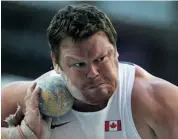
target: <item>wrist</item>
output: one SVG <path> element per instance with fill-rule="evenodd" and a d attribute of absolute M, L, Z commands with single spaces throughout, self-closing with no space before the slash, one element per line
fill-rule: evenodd
<path fill-rule="evenodd" d="M 34 133 L 28 126 L 25 121 L 26 120 L 22 120 L 21 125 L 20 127 L 22 132 L 24 135 L 26 139 L 38 139 L 38 138 Z"/>
<path fill-rule="evenodd" d="M 26 138 L 19 125 L 16 127 L 19 133 L 19 135 L 20 135 L 22 139 L 26 139 Z"/>
<path fill-rule="evenodd" d="M 9 127 L 8 130 L 8 136 L 7 134 L 8 138 L 6 139 L 38 139 L 38 138 L 30 129 L 26 124 L 24 120 L 23 120 L 20 126 L 14 127 Z"/>

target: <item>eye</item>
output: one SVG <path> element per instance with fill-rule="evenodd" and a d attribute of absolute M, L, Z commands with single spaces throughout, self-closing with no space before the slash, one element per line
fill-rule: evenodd
<path fill-rule="evenodd" d="M 95 62 L 102 62 L 105 58 L 105 56 L 104 56 L 102 57 L 101 57 L 95 60 Z"/>
<path fill-rule="evenodd" d="M 76 63 L 72 64 L 73 67 L 82 68 L 80 67 L 85 67 L 86 65 L 86 63 L 82 62 L 80 63 Z"/>

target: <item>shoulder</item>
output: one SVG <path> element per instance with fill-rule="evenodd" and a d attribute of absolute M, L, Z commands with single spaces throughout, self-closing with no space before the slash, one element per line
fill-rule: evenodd
<path fill-rule="evenodd" d="M 43 74 L 36 79 L 34 80 L 37 81 L 48 76 L 49 76 L 57 74 L 54 70 L 51 70 Z"/>
<path fill-rule="evenodd" d="M 22 106 L 23 106 L 25 95 L 26 97 L 26 91 L 27 87 L 31 84 L 31 81 L 20 81 L 16 82 L 10 83 L 5 86 L 1 89 L 1 109 L 2 107 L 1 116 L 1 122 L 2 126 L 7 126 L 6 122 L 4 122 L 5 118 L 9 116 L 9 114 L 14 114 L 16 112 L 17 108 L 17 104 L 21 105 Z"/>
<path fill-rule="evenodd" d="M 4 99 L 8 99 L 10 102 L 9 98 L 16 96 L 14 97 L 18 96 L 17 97 L 22 95 L 23 92 L 24 94 L 25 90 L 26 92 L 27 86 L 31 84 L 31 81 L 16 81 L 18 82 L 13 82 L 6 85 L 1 89 L 1 97 Z M 10 100 L 13 101 L 13 100 L 14 99 Z"/>
<path fill-rule="evenodd" d="M 138 102 L 147 104 L 147 107 L 151 106 L 155 106 L 154 108 L 152 107 L 152 111 L 155 107 L 156 110 L 156 106 L 162 105 L 166 106 L 169 102 L 170 103 L 172 99 L 174 102 L 178 101 L 178 87 L 175 85 L 165 80 L 150 74 L 145 70 L 137 65 L 135 65 L 136 71 L 135 75 L 135 79 L 133 89 L 133 98 L 137 99 Z M 176 103 L 177 105 L 178 108 L 178 103 Z"/>
<path fill-rule="evenodd" d="M 167 125 L 171 125 L 175 123 L 175 121 L 178 121 L 178 110 L 177 112 L 178 104 L 178 87 L 167 81 L 152 75 L 142 68 L 137 65 L 135 65 L 136 72 L 132 95 L 132 102 L 133 106 L 132 106 L 134 111 L 139 117 L 144 119 L 147 124 L 153 129 L 154 129 L 156 133 L 162 135 L 160 134 L 164 132 L 163 130 L 167 128 L 165 125 L 165 120 L 167 123 Z M 173 130 L 175 129 L 171 129 L 169 131 Z M 161 128 L 163 129 L 161 132 Z"/>
<path fill-rule="evenodd" d="M 154 99 L 152 94 L 153 92 L 153 88 L 151 84 L 148 82 L 152 82 L 150 81 L 153 80 L 154 77 L 142 68 L 137 65 L 135 65 L 135 78 L 132 93 L 132 105 L 133 119 L 134 117 L 135 121 L 139 121 L 138 125 L 139 124 L 142 122 L 145 122 L 142 124 L 147 124 L 148 121 L 150 121 L 150 116 L 152 112 L 152 105 L 153 99 Z"/>
<path fill-rule="evenodd" d="M 16 101 L 17 101 L 16 99 L 20 100 L 21 101 L 23 100 L 26 95 L 26 92 L 28 88 L 32 83 L 32 82 L 36 81 L 36 82 L 40 79 L 45 78 L 43 77 L 50 76 L 54 71 L 52 70 L 50 71 L 45 73 L 41 75 L 41 76 L 34 80 L 30 81 L 19 81 L 10 83 L 5 86 L 1 89 L 1 93 L 2 101 L 6 101 L 6 104 L 7 103 L 13 101 L 11 102 Z M 7 101 L 5 100 L 9 100 Z M 11 99 L 12 98 L 14 99 Z"/>
<path fill-rule="evenodd" d="M 50 76 L 54 71 L 52 70 L 50 71 L 45 73 L 41 75 L 41 76 L 34 80 L 30 81 L 18 81 L 10 83 L 5 86 L 1 89 L 1 94 L 2 98 L 6 100 L 7 98 L 10 101 L 9 99 L 13 97 L 16 97 L 14 98 L 18 97 L 20 99 L 24 98 L 24 97 L 26 94 L 27 88 L 33 83 L 31 82 L 38 81 L 40 79 L 45 78 L 43 77 Z M 12 99 L 11 101 L 15 100 L 16 99 Z"/>
<path fill-rule="evenodd" d="M 31 82 L 37 81 L 42 78 L 47 77 L 45 76 L 50 76 L 54 71 L 52 70 L 50 71 L 45 73 L 41 75 L 41 76 L 34 80 L 30 81 L 18 81 L 10 83 L 4 86 L 1 90 L 1 95 L 4 99 L 8 99 L 14 96 L 14 95 L 18 97 L 21 97 L 25 95 L 27 88 L 33 83 Z"/>

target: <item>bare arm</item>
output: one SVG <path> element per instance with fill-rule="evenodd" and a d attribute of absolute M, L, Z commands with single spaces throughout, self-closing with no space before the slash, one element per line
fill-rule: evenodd
<path fill-rule="evenodd" d="M 147 130 L 143 130 L 143 125 L 136 126 L 138 127 L 140 126 L 140 133 L 144 139 L 156 138 L 159 139 L 178 139 L 178 91 L 178 87 L 162 79 L 153 76 L 141 68 L 137 66 L 136 69 L 137 70 L 136 75 L 136 80 L 134 85 L 133 94 L 133 105 L 135 105 L 133 109 L 133 110 L 136 114 L 135 119 L 140 118 L 136 120 L 139 121 L 143 120 L 145 126 L 146 125 L 147 125 Z"/>
<path fill-rule="evenodd" d="M 168 82 L 161 79 L 158 79 L 153 82 L 152 82 L 155 104 L 157 106 L 152 106 L 155 107 L 153 118 L 153 119 L 150 125 L 155 131 L 159 139 L 178 139 L 178 87 Z"/>
<path fill-rule="evenodd" d="M 10 103 L 5 103 L 8 104 L 12 104 L 12 102 L 18 101 L 18 102 L 22 100 L 22 103 L 26 103 L 22 106 L 26 107 L 26 108 L 23 113 L 22 107 L 20 105 L 16 111 L 14 115 L 9 116 L 7 122 L 13 125 L 13 127 L 11 126 L 8 128 L 5 127 L 1 128 L 1 137 L 4 139 L 10 138 L 13 137 L 20 138 L 22 137 L 21 133 L 24 136 L 35 139 L 37 139 L 37 137 L 41 138 L 41 137 L 49 139 L 50 132 L 49 128 L 51 124 L 51 118 L 48 125 L 48 121 L 47 123 L 43 120 L 41 120 L 40 115 L 39 109 L 37 109 L 38 105 L 38 95 L 40 92 L 40 91 L 39 87 L 35 87 L 37 83 L 33 82 L 25 82 L 25 84 L 24 85 L 21 81 L 21 84 L 17 83 L 15 87 L 14 84 L 11 84 L 6 87 L 8 88 L 3 88 L 5 89 L 3 90 L 8 89 L 9 92 L 12 90 L 14 92 L 13 87 L 19 92 L 23 92 L 23 89 L 26 90 L 24 97 L 20 100 L 16 99 L 15 100 Z M 17 92 L 16 95 L 15 99 L 16 98 L 19 96 L 22 98 Z M 25 113 L 25 117 L 23 118 L 22 119 L 22 114 L 24 115 Z M 11 96 L 12 94 L 11 95 L 7 92 L 8 95 L 7 96 Z M 48 133 L 47 135 L 49 136 L 42 136 Z M 11 111 L 13 110 L 11 109 L 6 109 L 8 110 Z M 16 122 L 16 120 L 19 120 L 19 123 Z M 5 98 L 7 101 L 7 97 L 2 97 Z M 10 106 L 14 106 L 12 105 L 7 105 Z M 7 115 L 7 111 L 5 111 L 6 113 Z M 3 116 L 5 117 L 4 119 L 7 117 Z M 22 122 L 20 121 L 23 120 Z M 18 125 L 20 126 L 15 126 Z M 30 83 L 30 87 L 29 85 Z M 20 90 L 19 88 L 20 86 Z"/>
<path fill-rule="evenodd" d="M 15 113 L 17 110 L 17 104 L 21 105 L 21 107 L 24 103 L 24 99 L 26 95 L 26 91 L 27 87 L 31 82 L 14 82 L 7 85 L 3 88 L 2 87 L 1 94 L 1 127 L 1 138 L 3 139 L 7 139 L 8 137 L 8 132 L 9 128 L 7 128 L 8 125 L 6 121 L 5 123 L 5 119 L 10 115 L 15 114 Z M 15 124 L 19 124 L 23 118 L 23 113 L 21 112 L 23 111 L 19 112 L 19 116 L 16 117 L 17 123 Z"/>
<path fill-rule="evenodd" d="M 6 117 L 7 117 L 11 114 L 14 114 L 16 112 L 17 108 L 17 104 L 22 105 L 20 106 L 24 107 L 24 99 L 26 95 L 26 93 L 27 87 L 32 83 L 30 82 L 26 82 L 20 81 L 22 82 L 17 82 L 11 83 L 4 87 L 1 91 L 1 105 L 2 103 L 1 109 L 2 107 L 1 114 L 1 126 L 3 127 L 7 127 L 7 123 L 4 121 Z M 20 120 L 19 118 L 18 120 Z"/>
<path fill-rule="evenodd" d="M 21 81 L 19 82 L 14 82 L 7 85 L 3 88 L 2 87 L 1 94 L 1 109 L 2 107 L 1 114 L 1 127 L 7 127 L 7 123 L 4 121 L 6 117 L 7 117 L 11 114 L 14 114 L 16 112 L 17 108 L 17 102 L 21 106 L 24 111 L 25 109 L 24 98 L 25 98 L 27 90 L 27 88 L 31 85 L 32 81 Z M 49 75 L 51 71 L 45 73 L 35 80 L 37 81 L 37 80 L 47 76 L 49 76 Z M 19 120 L 20 122 L 20 119 Z"/>
<path fill-rule="evenodd" d="M 8 122 L 8 126 L 9 124 L 11 127 L 11 125 L 15 126 L 19 125 L 24 117 L 23 111 L 21 106 L 20 108 L 20 105 L 19 105 L 14 115 L 12 115 L 7 118 L 6 119 L 6 123 L 7 121 L 6 125 Z M 6 127 L 1 127 L 1 138 L 3 139 L 7 139 L 8 138 L 9 130 L 12 130 L 12 126 L 11 129 Z"/>

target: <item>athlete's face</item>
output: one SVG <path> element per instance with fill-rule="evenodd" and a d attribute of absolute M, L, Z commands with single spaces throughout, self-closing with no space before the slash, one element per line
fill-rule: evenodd
<path fill-rule="evenodd" d="M 68 88 L 73 96 L 77 99 L 81 101 L 85 102 L 89 104 L 96 105 L 107 101 L 114 92 L 117 86 L 118 82 L 118 54 L 116 49 L 109 41 L 107 36 L 102 32 L 98 32 L 86 40 L 78 43 L 75 43 L 69 38 L 65 40 L 61 43 L 62 46 L 60 52 L 60 64 L 61 68 L 60 72 L 67 81 Z M 58 73 L 60 68 L 55 68 Z M 54 66 L 58 66 L 55 63 Z"/>

